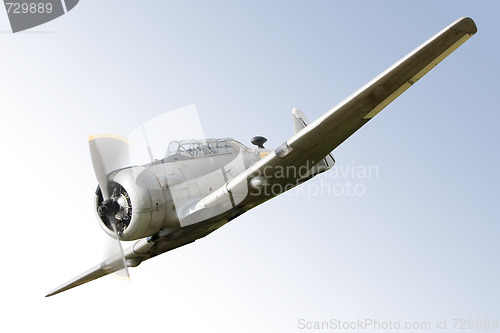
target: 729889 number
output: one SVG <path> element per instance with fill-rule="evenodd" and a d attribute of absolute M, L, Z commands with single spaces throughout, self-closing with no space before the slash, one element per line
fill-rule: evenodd
<path fill-rule="evenodd" d="M 11 3 L 5 3 L 7 11 L 7 13 L 21 14 L 21 13 L 25 14 L 29 13 L 33 14 L 38 13 L 40 14 L 45 13 L 51 13 L 53 9 L 52 3 L 35 3 L 37 2 L 29 3 L 26 2 L 22 3 L 13 2 Z"/>
<path fill-rule="evenodd" d="M 495 330 L 499 328 L 499 324 L 498 320 L 494 319 L 452 319 L 453 325 L 453 329 L 470 330 L 487 330 L 491 329 Z"/>

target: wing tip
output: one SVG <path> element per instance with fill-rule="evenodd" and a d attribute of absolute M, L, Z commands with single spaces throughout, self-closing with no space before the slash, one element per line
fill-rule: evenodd
<path fill-rule="evenodd" d="M 456 31 L 466 33 L 473 35 L 478 31 L 475 21 L 472 18 L 468 17 L 462 17 L 456 21 L 451 25 L 450 29 Z"/>
<path fill-rule="evenodd" d="M 61 289 L 63 288 L 59 288 L 52 290 L 48 292 L 45 296 L 46 297 L 50 297 L 59 293 L 65 290 Z"/>

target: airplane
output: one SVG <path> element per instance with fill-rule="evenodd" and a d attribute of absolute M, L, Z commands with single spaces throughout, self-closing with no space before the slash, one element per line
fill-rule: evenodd
<path fill-rule="evenodd" d="M 133 245 L 108 258 L 99 264 L 48 293 L 46 297 L 54 295 L 114 272 L 125 270 L 128 276 L 128 267 L 136 267 L 142 262 L 163 253 L 185 245 L 206 236 L 247 211 L 333 167 L 335 162 L 332 151 L 377 114 L 477 32 L 476 24 L 471 18 L 463 17 L 451 24 L 313 122 L 309 122 L 301 110 L 293 109 L 292 115 L 295 134 L 275 149 L 264 149 L 265 137 L 257 136 L 251 139 L 256 148 L 250 148 L 231 138 L 188 140 L 175 140 L 169 143 L 165 156 L 145 164 L 135 165 L 131 162 L 129 141 L 121 137 L 109 135 L 99 135 L 88 137 L 91 158 L 98 185 L 95 195 L 95 208 L 98 221 L 106 233 L 117 241 L 135 241 Z"/>

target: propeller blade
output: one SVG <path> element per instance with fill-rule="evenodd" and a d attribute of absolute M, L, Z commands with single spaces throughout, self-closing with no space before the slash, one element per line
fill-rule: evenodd
<path fill-rule="evenodd" d="M 121 277 L 126 277 L 124 278 L 130 279 L 128 268 L 122 245 L 119 239 L 118 231 L 115 223 L 111 223 L 114 232 L 116 237 L 116 240 L 109 236 L 107 242 L 108 242 L 107 247 L 109 252 L 107 257 L 111 257 L 115 255 L 120 254 L 121 260 L 115 262 L 115 267 L 116 271 L 115 274 Z"/>
<path fill-rule="evenodd" d="M 99 213 L 108 218 L 115 235 L 116 240 L 109 239 L 107 248 L 109 253 L 107 257 L 117 256 L 121 259 L 113 261 L 113 265 L 112 270 L 120 273 L 117 273 L 130 279 L 127 264 L 121 243 L 117 226 L 117 221 L 115 216 L 116 212 L 119 208 L 117 201 L 117 189 L 113 187 L 112 180 L 108 177 L 113 171 L 130 166 L 130 160 L 129 147 L 127 139 L 113 135 L 97 135 L 89 137 L 89 148 L 94 171 L 104 200 L 101 206 L 99 206 Z"/>
<path fill-rule="evenodd" d="M 118 169 L 130 166 L 129 146 L 128 145 L 127 139 L 113 135 L 97 135 L 89 137 L 89 146 L 93 167 L 97 180 L 102 192 L 104 200 L 110 199 L 113 190 L 110 185 L 110 181 L 108 177 L 110 173 Z"/>

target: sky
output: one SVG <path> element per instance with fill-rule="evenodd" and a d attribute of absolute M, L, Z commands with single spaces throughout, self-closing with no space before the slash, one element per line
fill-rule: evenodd
<path fill-rule="evenodd" d="M 88 332 L 93 329 L 127 332 L 150 329 L 162 332 L 308 332 L 307 323 L 346 322 L 369 319 L 382 323 L 433 323 L 431 328 L 411 331 L 435 331 L 439 321 L 451 332 L 458 319 L 486 325 L 486 321 L 500 320 L 500 247 L 498 157 L 499 130 L 498 91 L 498 4 L 493 1 L 226 1 L 108 1 L 81 1 L 69 14 L 25 32 L 11 34 L 6 12 L 0 11 L 0 80 L 2 163 L 2 241 L 4 256 L 0 281 L 2 313 L 0 324 L 1 331 Z M 266 147 L 275 148 L 293 134 L 291 109 L 298 106 L 312 121 L 446 26 L 464 15 L 476 20 L 478 33 L 334 151 L 336 168 L 295 189 L 252 210 L 207 237 L 131 268 L 131 282 L 108 276 L 50 298 L 43 297 L 50 290 L 100 262 L 106 236 L 96 221 L 93 205 L 96 183 L 88 150 L 87 136 L 100 132 L 126 136 L 140 124 L 171 110 L 195 103 L 206 137 L 232 137 L 248 145 L 255 134 L 267 137 Z"/>

